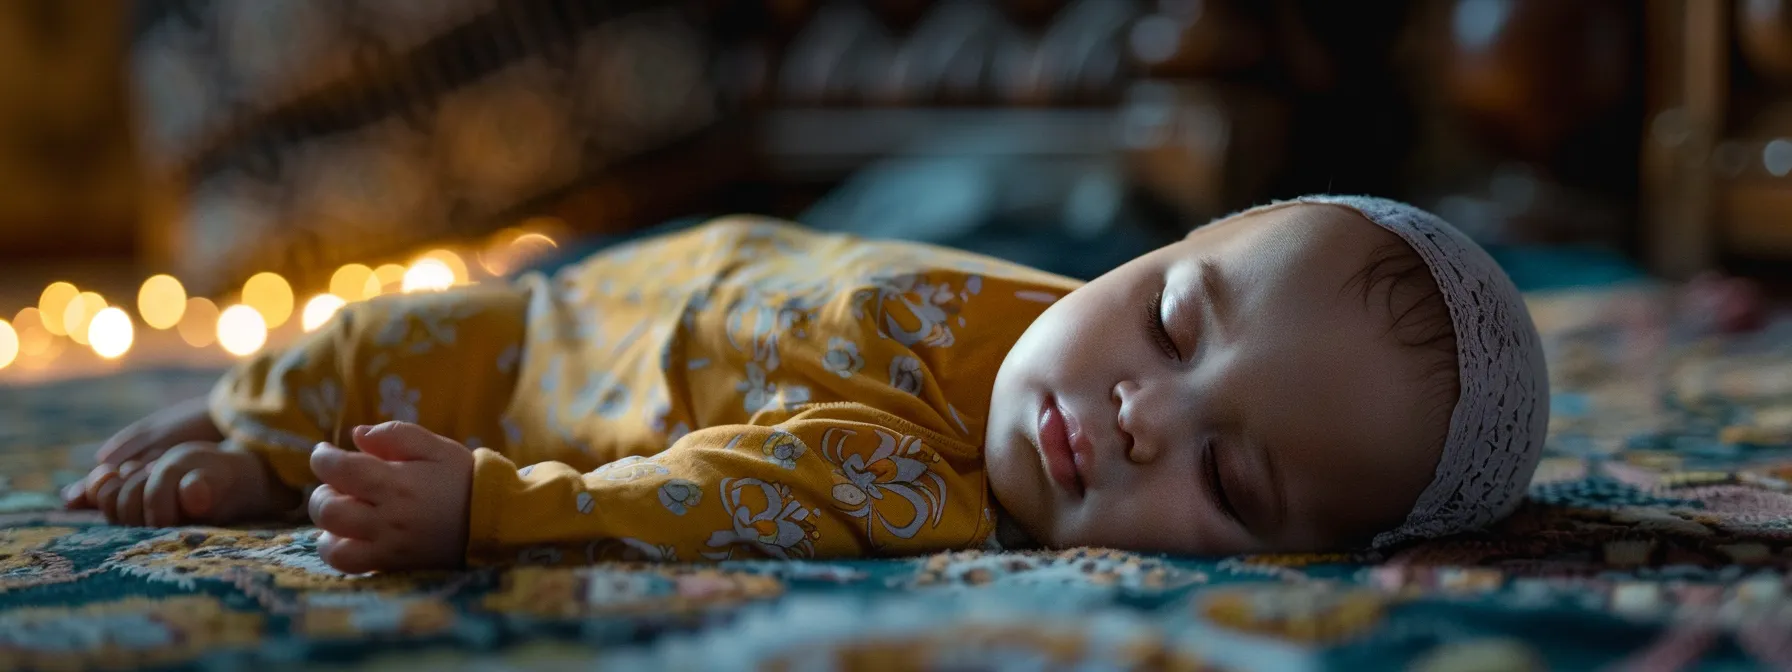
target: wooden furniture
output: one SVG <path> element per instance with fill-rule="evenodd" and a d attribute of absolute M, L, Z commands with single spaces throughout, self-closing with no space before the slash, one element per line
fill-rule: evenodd
<path fill-rule="evenodd" d="M 1792 100 L 1792 3 L 1784 0 L 1650 0 L 1649 7 L 1651 94 L 1647 108 L 1642 177 L 1651 266 L 1678 277 L 1719 266 L 1746 273 L 1782 279 L 1792 275 Z"/>

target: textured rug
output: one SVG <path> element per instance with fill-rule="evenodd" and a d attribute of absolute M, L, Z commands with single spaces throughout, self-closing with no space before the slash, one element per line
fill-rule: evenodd
<path fill-rule="evenodd" d="M 903 560 L 840 562 L 740 562 L 703 566 L 604 565 L 575 569 L 524 568 L 439 575 L 344 577 L 315 561 L 312 529 L 124 529 L 55 509 L 54 488 L 85 471 L 95 441 L 162 401 L 204 391 L 211 372 L 151 371 L 29 388 L 0 388 L 0 669 L 174 668 L 507 669 L 1106 669 L 1307 668 L 1461 670 L 1552 668 L 1792 667 L 1792 317 L 1745 337 L 1700 336 L 1651 291 L 1641 288 L 1535 296 L 1533 308 L 1546 335 L 1555 391 L 1549 451 L 1524 509 L 1498 530 L 1390 553 L 1171 558 L 1096 550 L 998 554 L 966 552 Z"/>

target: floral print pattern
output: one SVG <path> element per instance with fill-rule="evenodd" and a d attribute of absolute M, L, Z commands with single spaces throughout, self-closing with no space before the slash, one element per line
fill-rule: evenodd
<path fill-rule="evenodd" d="M 350 426 L 390 419 L 417 423 L 475 448 L 469 562 L 581 562 L 596 558 L 715 560 L 752 557 L 803 558 L 980 546 L 994 528 L 974 493 L 986 488 L 979 450 L 988 392 L 1004 343 L 1046 307 L 1015 298 L 1015 291 L 1066 292 L 1068 281 L 931 247 L 808 232 L 789 225 L 745 217 L 724 220 L 613 253 L 600 253 L 548 276 L 527 274 L 512 284 L 387 297 L 357 304 L 331 334 L 278 354 L 282 377 L 228 380 L 218 413 L 238 436 L 267 437 L 260 449 L 289 483 L 310 482 L 307 454 L 324 424 Z"/>
<path fill-rule="evenodd" d="M 911 395 L 919 395 L 923 387 L 924 374 L 920 360 L 911 356 L 899 356 L 892 359 L 889 368 L 889 384 L 892 388 Z"/>
<path fill-rule="evenodd" d="M 723 478 L 719 484 L 720 504 L 729 513 L 732 524 L 729 528 L 713 532 L 706 543 L 709 547 L 720 550 L 705 552 L 704 556 L 712 560 L 733 559 L 735 551 L 742 546 L 751 547 L 770 557 L 778 559 L 799 559 L 812 557 L 815 542 L 821 536 L 811 517 L 820 514 L 796 501 L 789 486 L 750 478 L 741 479 Z"/>
<path fill-rule="evenodd" d="M 648 477 L 666 475 L 670 473 L 667 469 L 650 458 L 635 455 L 622 458 L 606 464 L 591 472 L 591 476 L 614 482 L 626 482 Z"/>
<path fill-rule="evenodd" d="M 794 470 L 796 466 L 796 460 L 808 451 L 799 438 L 789 432 L 781 431 L 773 431 L 764 441 L 761 447 L 761 452 L 767 460 L 787 470 Z"/>
<path fill-rule="evenodd" d="M 414 423 L 418 421 L 418 406 L 422 398 L 420 390 L 408 387 L 403 379 L 398 374 L 389 374 L 381 378 L 379 385 L 380 404 L 379 411 L 386 419 Z"/>
<path fill-rule="evenodd" d="M 858 432 L 845 429 L 830 429 L 823 435 L 822 454 L 835 467 L 832 494 L 838 506 L 850 516 L 865 519 L 866 535 L 875 544 L 882 533 L 904 539 L 912 538 L 925 525 L 938 525 L 945 509 L 945 480 L 929 468 L 940 459 L 913 436 L 898 436 L 880 428 L 873 430 L 878 440 L 877 447 L 868 452 L 853 450 L 849 445 Z M 886 499 L 906 502 L 906 521 L 892 515 L 894 507 L 876 505 L 885 503 Z"/>
<path fill-rule="evenodd" d="M 859 352 L 857 344 L 839 337 L 831 337 L 822 363 L 826 370 L 842 378 L 850 378 L 863 368 L 865 362 Z"/>
<path fill-rule="evenodd" d="M 687 511 L 701 503 L 702 499 L 701 487 L 697 483 L 681 478 L 674 478 L 662 485 L 658 491 L 659 501 L 667 510 L 679 516 L 685 515 Z"/>

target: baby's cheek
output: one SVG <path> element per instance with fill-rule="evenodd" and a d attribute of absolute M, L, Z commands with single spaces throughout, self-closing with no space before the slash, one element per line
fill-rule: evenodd
<path fill-rule="evenodd" d="M 1222 554 L 1231 552 L 1235 544 L 1210 518 L 1207 508 L 1189 498 L 1194 489 L 1191 484 L 1176 488 L 1147 486 L 1128 489 L 1111 497 L 1087 502 L 1089 509 L 1071 535 L 1078 539 L 1073 545 L 1109 547 L 1132 551 L 1192 554 Z"/>

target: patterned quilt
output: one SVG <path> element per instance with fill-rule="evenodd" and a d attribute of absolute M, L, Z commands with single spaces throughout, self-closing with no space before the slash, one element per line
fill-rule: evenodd
<path fill-rule="evenodd" d="M 83 472 L 96 440 L 158 403 L 205 390 L 211 372 L 141 371 L 102 379 L 0 389 L 0 669 L 312 667 L 434 669 L 1107 669 L 1306 668 L 1462 670 L 1553 668 L 1792 667 L 1792 315 L 1750 335 L 1722 337 L 1698 333 L 1651 288 L 1635 287 L 1532 297 L 1551 360 L 1554 397 L 1549 451 L 1524 510 L 1494 531 L 1389 552 L 1194 558 L 1160 557 L 1090 549 L 1041 553 L 950 553 L 911 559 L 844 562 L 739 562 L 702 566 L 603 565 L 574 569 L 520 568 L 447 574 L 343 577 L 315 560 L 312 529 L 121 528 L 55 509 L 54 488 Z"/>

